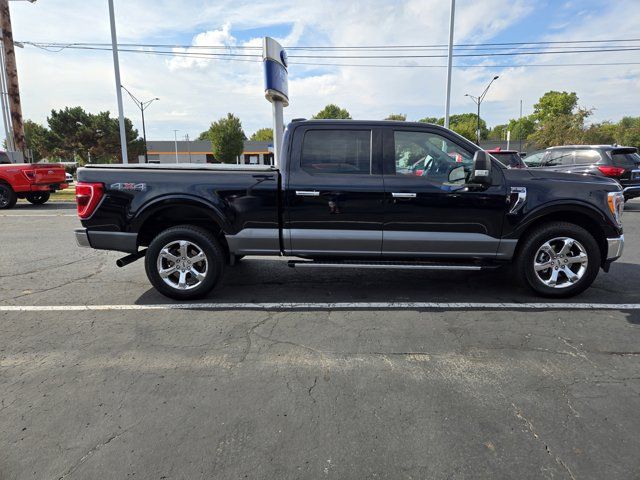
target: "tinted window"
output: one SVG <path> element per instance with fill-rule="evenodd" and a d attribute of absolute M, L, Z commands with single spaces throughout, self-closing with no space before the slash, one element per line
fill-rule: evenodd
<path fill-rule="evenodd" d="M 396 175 L 404 175 L 424 177 L 426 181 L 436 184 L 443 184 L 451 181 L 450 174 L 455 168 L 462 167 L 459 171 L 461 175 L 455 176 L 456 181 L 464 183 L 466 174 L 471 173 L 473 158 L 471 154 L 457 144 L 435 133 L 403 131 L 394 131 L 395 153 L 395 165 Z"/>
<path fill-rule="evenodd" d="M 557 150 L 555 151 L 549 151 L 547 159 L 545 162 L 545 166 L 552 166 L 573 165 L 574 150 Z"/>
<path fill-rule="evenodd" d="M 371 131 L 357 130 L 308 130 L 305 135 L 302 148 L 301 165 L 302 169 L 312 174 L 328 173 L 333 174 L 369 174 L 371 169 Z"/>
<path fill-rule="evenodd" d="M 545 152 L 544 149 L 543 151 L 535 152 L 529 155 L 528 155 L 523 159 L 525 164 L 529 167 L 538 167 L 540 166 L 544 156 Z"/>
<path fill-rule="evenodd" d="M 509 168 L 522 168 L 524 165 L 520 157 L 517 153 L 511 152 L 491 152 L 490 154 L 495 158 L 501 163 Z"/>
<path fill-rule="evenodd" d="M 618 167 L 627 168 L 640 168 L 640 155 L 637 153 L 612 153 L 611 154 L 613 165 Z"/>
<path fill-rule="evenodd" d="M 597 151 L 593 150 L 575 150 L 575 164 L 591 164 L 596 163 L 601 160 L 601 156 Z"/>
<path fill-rule="evenodd" d="M 0 164 L 10 164 L 11 162 L 6 152 L 0 152 Z"/>

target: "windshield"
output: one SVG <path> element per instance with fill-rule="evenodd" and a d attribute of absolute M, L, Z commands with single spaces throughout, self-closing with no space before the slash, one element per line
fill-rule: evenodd
<path fill-rule="evenodd" d="M 523 160 L 526 166 L 531 167 L 539 167 L 541 164 L 545 152 L 544 150 L 542 151 L 538 151 L 526 156 Z"/>

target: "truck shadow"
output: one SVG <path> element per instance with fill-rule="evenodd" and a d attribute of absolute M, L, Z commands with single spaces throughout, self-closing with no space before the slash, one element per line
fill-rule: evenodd
<path fill-rule="evenodd" d="M 602 303 L 615 304 L 640 302 L 636 286 L 640 284 L 640 265 L 628 263 L 614 263 L 608 275 L 602 271 L 590 289 L 579 295 L 569 299 L 552 300 L 536 296 L 527 289 L 519 285 L 508 266 L 495 270 L 475 272 L 323 269 L 296 270 L 288 267 L 283 260 L 244 259 L 240 264 L 227 269 L 222 283 L 206 298 L 193 303 L 358 303 L 378 302 L 513 303 L 555 303 Z M 150 289 L 138 299 L 137 304 L 177 303 Z M 631 323 L 639 323 L 640 318 L 634 314 Z"/>

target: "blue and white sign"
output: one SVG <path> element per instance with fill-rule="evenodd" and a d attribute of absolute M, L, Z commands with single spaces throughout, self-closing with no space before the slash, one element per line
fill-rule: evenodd
<path fill-rule="evenodd" d="M 284 106 L 288 106 L 289 102 L 288 91 L 288 75 L 287 66 L 288 64 L 286 52 L 278 42 L 269 37 L 265 37 L 263 45 L 263 61 L 265 88 L 265 95 L 266 99 L 273 103 L 275 101 L 281 101 Z"/>

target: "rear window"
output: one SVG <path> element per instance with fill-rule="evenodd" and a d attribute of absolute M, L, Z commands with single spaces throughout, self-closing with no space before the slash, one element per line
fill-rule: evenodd
<path fill-rule="evenodd" d="M 0 164 L 10 164 L 11 162 L 7 153 L 5 152 L 0 152 Z"/>
<path fill-rule="evenodd" d="M 520 168 L 524 166 L 522 160 L 518 154 L 514 152 L 490 152 L 491 155 L 504 165 L 510 168 Z"/>
<path fill-rule="evenodd" d="M 640 155 L 635 152 L 619 152 L 613 151 L 609 154 L 611 155 L 613 165 L 618 167 L 627 168 L 640 168 Z"/>
<path fill-rule="evenodd" d="M 308 130 L 305 135 L 302 148 L 301 163 L 301 168 L 310 174 L 369 174 L 371 170 L 371 130 Z"/>

